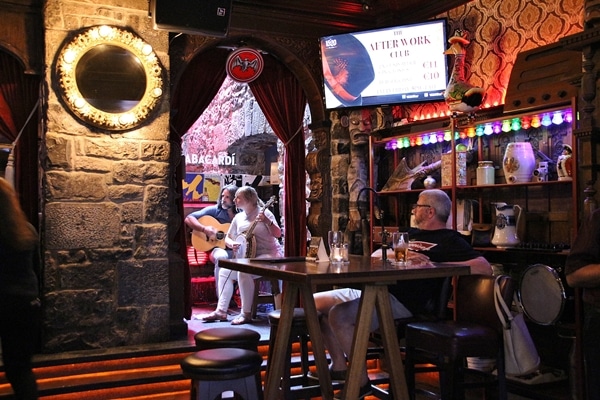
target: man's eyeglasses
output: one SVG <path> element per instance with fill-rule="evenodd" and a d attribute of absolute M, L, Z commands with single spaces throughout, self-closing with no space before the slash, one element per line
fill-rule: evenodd
<path fill-rule="evenodd" d="M 415 209 L 419 207 L 425 207 L 430 208 L 433 206 L 421 204 L 412 204 L 411 207 L 413 209 Z"/>

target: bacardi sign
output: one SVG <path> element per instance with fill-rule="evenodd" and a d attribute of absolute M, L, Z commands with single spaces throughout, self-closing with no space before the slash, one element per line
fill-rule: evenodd
<path fill-rule="evenodd" d="M 225 153 L 219 153 L 217 154 L 187 154 L 185 157 L 187 165 L 205 165 L 228 166 L 232 166 L 236 164 L 235 153 L 231 154 Z"/>

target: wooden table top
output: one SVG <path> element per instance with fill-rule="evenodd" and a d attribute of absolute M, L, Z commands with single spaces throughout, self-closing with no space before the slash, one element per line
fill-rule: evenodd
<path fill-rule="evenodd" d="M 385 263 L 378 259 L 367 256 L 350 255 L 348 263 L 340 264 L 333 264 L 329 262 L 315 262 L 307 261 L 299 257 L 287 257 L 267 259 L 219 259 L 219 265 L 226 268 L 257 275 L 266 276 L 286 281 L 307 284 L 344 284 L 367 283 L 391 283 L 401 280 L 407 280 L 444 277 L 456 275 L 470 274 L 470 267 L 456 264 L 435 264 L 431 266 L 405 267 L 398 267 L 389 262 Z"/>

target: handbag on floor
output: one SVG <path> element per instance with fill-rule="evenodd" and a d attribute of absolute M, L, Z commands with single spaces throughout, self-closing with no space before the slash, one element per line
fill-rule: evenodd
<path fill-rule="evenodd" d="M 497 313 L 503 327 L 503 333 L 505 360 L 505 372 L 507 376 L 517 376 L 529 374 L 537 370 L 540 364 L 540 358 L 532 338 L 525 323 L 523 312 L 515 293 L 514 298 L 518 311 L 512 312 L 501 295 L 498 279 L 496 279 L 495 286 L 495 304 Z"/>

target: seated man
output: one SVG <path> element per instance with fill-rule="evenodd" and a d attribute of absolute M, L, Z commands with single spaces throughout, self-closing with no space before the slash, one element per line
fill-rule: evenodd
<path fill-rule="evenodd" d="M 227 185 L 221 190 L 219 199 L 216 204 L 191 213 L 185 219 L 185 224 L 193 230 L 204 234 L 207 242 L 214 243 L 223 242 L 221 246 L 217 246 L 210 250 L 209 259 L 214 265 L 215 288 L 218 296 L 219 264 L 220 259 L 232 258 L 233 251 L 227 248 L 224 244 L 224 240 L 217 240 L 217 235 L 220 229 L 225 229 L 225 233 L 237 211 L 234 202 L 234 198 L 238 188 L 234 185 Z M 202 221 L 206 222 L 203 225 Z"/>
<path fill-rule="evenodd" d="M 458 232 L 446 228 L 446 223 L 451 211 L 451 201 L 446 193 L 438 189 L 421 191 L 417 204 L 413 205 L 414 220 L 417 228 L 408 229 L 411 241 L 419 241 L 420 246 L 409 251 L 409 263 L 418 264 L 434 262 L 460 263 L 462 265 L 469 265 L 473 274 L 492 274 L 491 266 Z M 325 344 L 332 361 L 329 372 L 333 380 L 344 380 L 347 368 L 346 357 L 351 350 L 360 297 L 360 290 L 344 288 L 314 294 L 317 310 L 324 314 L 320 322 Z M 389 286 L 391 308 L 395 319 L 407 318 L 426 311 L 427 305 L 439 296 L 443 279 L 424 279 L 420 280 L 401 281 Z M 361 378 L 360 399 L 372 392 L 365 365 Z M 371 325 L 371 331 L 377 330 L 379 324 L 375 312 Z"/>

